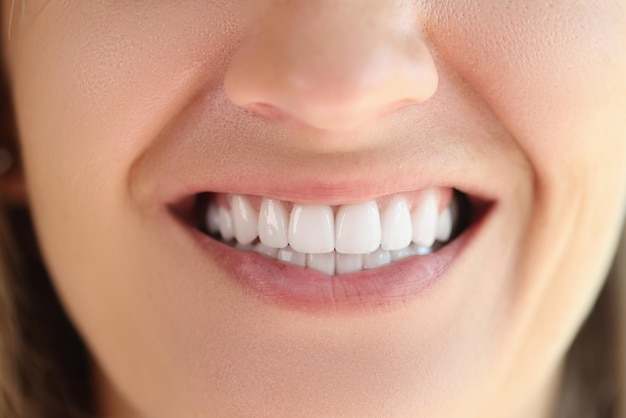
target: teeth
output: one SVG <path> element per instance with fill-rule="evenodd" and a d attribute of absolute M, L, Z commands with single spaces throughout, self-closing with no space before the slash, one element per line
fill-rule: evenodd
<path fill-rule="evenodd" d="M 254 246 L 250 244 L 242 244 L 236 243 L 235 245 L 235 249 L 236 248 L 243 251 L 250 251 L 254 250 Z"/>
<path fill-rule="evenodd" d="M 219 207 L 216 205 L 210 205 L 207 211 L 206 221 L 208 230 L 211 234 L 216 234 L 220 229 L 220 222 Z"/>
<path fill-rule="evenodd" d="M 232 212 L 233 224 L 236 238 L 239 244 L 250 244 L 258 237 L 258 215 L 245 197 L 238 195 L 233 195 L 230 202 Z"/>
<path fill-rule="evenodd" d="M 284 262 L 304 267 L 306 264 L 306 254 L 296 251 L 289 247 L 278 249 L 277 259 Z"/>
<path fill-rule="evenodd" d="M 323 205 L 317 206 L 312 206 L 294 205 L 291 214 L 289 223 L 288 236 L 289 245 L 297 251 L 304 253 L 326 253 L 331 252 L 335 249 L 334 217 L 332 207 Z"/>
<path fill-rule="evenodd" d="M 411 215 L 413 230 L 413 242 L 421 246 L 429 247 L 434 244 L 436 238 L 438 219 L 438 197 L 436 191 L 428 189 L 422 195 L 416 207 Z"/>
<path fill-rule="evenodd" d="M 390 252 L 392 262 L 393 261 L 398 261 L 409 257 L 415 255 L 414 253 L 414 249 L 412 246 L 408 246 L 408 247 Z"/>
<path fill-rule="evenodd" d="M 285 203 L 271 198 L 261 198 L 259 212 L 252 206 L 250 198 L 239 195 L 229 195 L 230 208 L 215 202 L 208 205 L 205 216 L 205 227 L 213 236 L 219 232 L 222 240 L 241 250 L 252 251 L 283 262 L 313 269 L 328 275 L 348 273 L 368 269 L 373 269 L 413 256 L 423 256 L 434 252 L 450 240 L 457 221 L 458 206 L 454 199 L 439 213 L 439 200 L 441 195 L 437 189 L 429 189 L 421 192 L 411 211 L 407 199 L 402 196 L 394 196 L 379 213 L 378 202 L 373 201 L 336 207 L 336 216 L 333 207 L 326 205 L 294 205 L 290 213 Z"/>
<path fill-rule="evenodd" d="M 335 262 L 336 252 L 328 252 L 330 253 L 316 254 L 307 254 L 307 267 L 311 268 L 326 274 L 333 275 L 335 272 Z"/>
<path fill-rule="evenodd" d="M 254 251 L 261 254 L 268 256 L 268 257 L 276 259 L 278 254 L 278 249 L 267 246 L 262 243 L 258 243 L 255 247 L 254 245 Z"/>
<path fill-rule="evenodd" d="M 381 227 L 378 206 L 374 200 L 359 204 L 341 206 L 337 213 L 335 226 L 336 234 L 335 248 L 337 252 L 345 254 L 360 254 L 369 253 L 376 250 L 381 245 Z"/>
<path fill-rule="evenodd" d="M 411 244 L 413 232 L 411 220 L 411 216 L 408 205 L 405 199 L 401 197 L 394 197 L 381 214 L 381 225 L 382 233 L 381 246 L 385 251 L 398 250 L 406 247 Z"/>
<path fill-rule="evenodd" d="M 363 255 L 357 254 L 347 254 L 337 253 L 336 260 L 336 273 L 341 274 L 359 271 L 363 269 Z"/>
<path fill-rule="evenodd" d="M 282 248 L 286 247 L 288 243 L 287 232 L 287 228 L 289 220 L 287 211 L 284 205 L 279 201 L 271 199 L 263 199 L 260 210 L 258 222 L 258 231 L 259 237 L 262 243 L 269 247 L 276 248 Z"/>
<path fill-rule="evenodd" d="M 371 253 L 363 255 L 363 269 L 372 269 L 380 267 L 389 264 L 391 261 L 391 256 L 390 252 L 381 248 Z"/>
<path fill-rule="evenodd" d="M 442 243 L 449 241 L 454 231 L 456 225 L 458 221 L 458 214 L 459 208 L 457 199 L 453 198 L 450 202 L 448 206 L 440 213 L 439 218 L 439 223 L 437 233 L 437 240 Z"/>
<path fill-rule="evenodd" d="M 220 234 L 223 240 L 228 241 L 233 239 L 235 235 L 233 224 L 233 219 L 229 210 L 225 208 L 220 206 L 218 210 L 219 218 L 219 226 Z"/>
<path fill-rule="evenodd" d="M 433 251 L 433 247 L 426 247 L 420 246 L 416 244 L 413 244 L 412 249 L 413 254 L 415 255 L 419 255 L 423 256 L 424 255 L 431 254 Z"/>
<path fill-rule="evenodd" d="M 453 223 L 451 211 L 449 207 L 446 207 L 439 216 L 438 226 L 437 228 L 436 239 L 441 242 L 449 241 L 452 231 L 452 223 Z"/>

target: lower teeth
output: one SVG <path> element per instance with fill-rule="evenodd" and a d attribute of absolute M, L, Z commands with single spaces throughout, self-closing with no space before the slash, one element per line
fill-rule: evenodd
<path fill-rule="evenodd" d="M 369 254 L 345 254 L 335 251 L 319 254 L 306 254 L 294 250 L 289 246 L 279 249 L 269 247 L 258 241 L 252 244 L 245 245 L 239 244 L 235 240 L 226 242 L 217 238 L 220 242 L 243 251 L 251 251 L 286 264 L 309 268 L 330 275 L 337 275 L 359 271 L 375 269 L 411 257 L 428 255 L 443 247 L 445 243 L 437 242 L 431 247 L 425 247 L 414 244 L 402 249 L 393 251 L 386 251 L 380 248 Z"/>

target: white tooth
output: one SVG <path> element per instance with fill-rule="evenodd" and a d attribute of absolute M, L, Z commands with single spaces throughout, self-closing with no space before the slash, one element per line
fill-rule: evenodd
<path fill-rule="evenodd" d="M 436 239 L 441 242 L 445 242 L 449 240 L 451 235 L 452 229 L 452 216 L 450 208 L 446 207 L 439 216 Z"/>
<path fill-rule="evenodd" d="M 258 229 L 259 237 L 262 243 L 269 247 L 276 248 L 283 248 L 287 246 L 288 242 L 287 236 L 288 216 L 286 208 L 280 201 L 264 198 L 261 205 L 258 222 Z"/>
<path fill-rule="evenodd" d="M 411 216 L 408 205 L 405 199 L 401 197 L 394 197 L 381 214 L 381 227 L 382 231 L 381 246 L 384 250 L 398 250 L 406 247 L 411 244 L 413 231 L 412 230 Z"/>
<path fill-rule="evenodd" d="M 380 246 L 381 240 L 381 225 L 378 207 L 376 202 L 372 200 L 364 203 L 341 206 L 337 213 L 335 225 L 335 247 L 336 251 L 345 254 L 360 254 L 373 252 Z"/>
<path fill-rule="evenodd" d="M 336 253 L 336 273 L 339 274 L 348 273 L 362 270 L 363 266 L 363 256 L 359 254 L 346 254 Z"/>
<path fill-rule="evenodd" d="M 333 251 L 335 246 L 334 237 L 334 215 L 331 207 L 324 205 L 316 206 L 294 205 L 290 217 L 288 232 L 288 240 L 289 244 L 293 249 L 302 253 L 327 253 Z"/>
<path fill-rule="evenodd" d="M 229 241 L 233 239 L 235 235 L 233 224 L 233 220 L 230 211 L 224 207 L 220 206 L 218 211 L 219 215 L 219 227 L 221 238 L 225 241 Z"/>
<path fill-rule="evenodd" d="M 307 254 L 307 267 L 311 268 L 326 274 L 333 275 L 335 271 L 335 251 L 327 253 L 319 254 Z"/>
<path fill-rule="evenodd" d="M 236 239 L 241 244 L 250 244 L 257 238 L 258 232 L 258 215 L 255 209 L 250 204 L 246 198 L 240 195 L 233 195 L 230 200 L 230 204 L 233 218 L 233 223 Z"/>
<path fill-rule="evenodd" d="M 420 246 L 416 244 L 411 245 L 412 254 L 417 255 L 427 255 L 432 253 L 433 252 L 433 248 L 432 247 L 428 247 Z"/>
<path fill-rule="evenodd" d="M 278 249 L 269 247 L 263 244 L 263 243 L 259 243 L 254 246 L 254 251 L 258 252 L 257 253 L 265 255 L 276 260 L 278 252 Z"/>
<path fill-rule="evenodd" d="M 289 247 L 278 249 L 277 260 L 288 263 L 304 267 L 306 264 L 306 254 L 296 251 Z"/>
<path fill-rule="evenodd" d="M 381 248 L 371 253 L 367 254 L 363 256 L 363 267 L 366 269 L 372 269 L 380 267 L 389 264 L 391 261 L 391 256 L 390 252 Z"/>
<path fill-rule="evenodd" d="M 413 211 L 411 216 L 413 232 L 413 242 L 421 246 L 430 247 L 435 241 L 437 229 L 438 207 L 438 196 L 435 190 L 429 189 L 424 192 L 419 201 L 417 206 Z"/>
<path fill-rule="evenodd" d="M 412 246 L 408 246 L 408 247 L 390 252 L 392 261 L 398 261 L 406 258 L 416 254 L 415 253 L 411 247 Z"/>
<path fill-rule="evenodd" d="M 215 204 L 210 204 L 207 211 L 206 216 L 206 223 L 208 231 L 212 234 L 216 234 L 220 230 L 219 207 Z"/>

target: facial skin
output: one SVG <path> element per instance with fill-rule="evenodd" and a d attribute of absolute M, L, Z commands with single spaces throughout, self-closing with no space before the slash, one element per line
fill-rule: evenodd
<path fill-rule="evenodd" d="M 28 200 L 51 277 L 70 315 L 94 356 L 102 411 L 114 416 L 161 417 L 230 416 L 337 416 L 510 417 L 547 416 L 550 404 L 548 387 L 556 383 L 563 356 L 603 281 L 624 214 L 626 159 L 626 2 L 613 0 L 532 2 L 459 1 L 189 0 L 185 2 L 39 1 L 16 3 L 10 24 L 11 0 L 4 1 L 5 53 L 16 102 Z M 256 177 L 267 179 L 263 190 L 221 190 L 266 195 L 288 184 L 322 184 L 320 191 L 301 191 L 311 200 L 355 198 L 369 192 L 351 186 L 372 178 L 386 190 L 396 183 L 417 188 L 432 184 L 466 187 L 493 200 L 495 206 L 444 280 L 399 308 L 348 313 L 315 313 L 283 309 L 246 294 L 210 256 L 200 254 L 164 209 L 160 186 L 202 180 L 209 184 L 230 184 Z"/>

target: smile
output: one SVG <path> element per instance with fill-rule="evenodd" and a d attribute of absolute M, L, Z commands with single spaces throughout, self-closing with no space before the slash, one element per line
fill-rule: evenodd
<path fill-rule="evenodd" d="M 341 202 L 337 194 L 329 195 L 331 203 L 324 204 L 322 199 L 289 199 L 289 193 L 278 193 L 281 197 L 243 192 L 217 192 L 199 191 L 179 198 L 168 210 L 178 220 L 176 229 L 192 239 L 190 249 L 211 275 L 216 273 L 234 283 L 247 295 L 284 309 L 322 313 L 330 313 L 395 309 L 404 305 L 445 279 L 481 230 L 495 202 L 489 199 L 465 193 L 453 187 L 429 186 L 411 191 L 385 193 L 363 199 L 354 198 Z"/>
<path fill-rule="evenodd" d="M 338 275 L 365 270 L 376 269 L 409 257 L 426 255 L 435 252 L 450 242 L 461 230 L 459 210 L 463 196 L 449 188 L 429 188 L 420 191 L 388 196 L 357 203 L 342 205 L 304 205 L 267 198 L 234 194 L 204 194 L 199 197 L 199 229 L 218 241 L 240 250 L 256 252 L 277 261 L 311 269 L 330 275 Z"/>

